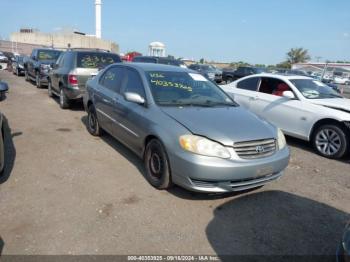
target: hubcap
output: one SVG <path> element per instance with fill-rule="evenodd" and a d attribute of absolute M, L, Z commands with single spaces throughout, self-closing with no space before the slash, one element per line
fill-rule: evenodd
<path fill-rule="evenodd" d="M 333 130 L 329 129 L 323 129 L 317 134 L 316 139 L 316 146 L 319 151 L 325 155 L 331 156 L 334 155 L 340 150 L 341 146 L 341 139 L 338 133 Z"/>
<path fill-rule="evenodd" d="M 150 168 L 153 175 L 158 178 L 160 177 L 161 173 L 162 162 L 160 156 L 155 152 L 154 151 L 151 155 L 150 160 Z"/>

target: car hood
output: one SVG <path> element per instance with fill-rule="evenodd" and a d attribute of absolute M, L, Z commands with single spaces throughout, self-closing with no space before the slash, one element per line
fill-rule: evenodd
<path fill-rule="evenodd" d="M 234 142 L 239 142 L 274 138 L 277 136 L 275 127 L 254 115 L 241 107 L 218 107 L 212 108 L 190 107 L 179 108 L 177 107 L 161 107 L 162 111 L 169 116 L 181 124 L 194 134 L 206 137 L 231 147 Z"/>
<path fill-rule="evenodd" d="M 333 98 L 329 99 L 320 99 L 310 100 L 311 103 L 328 107 L 335 109 L 338 109 L 350 113 L 350 99 L 342 98 Z"/>

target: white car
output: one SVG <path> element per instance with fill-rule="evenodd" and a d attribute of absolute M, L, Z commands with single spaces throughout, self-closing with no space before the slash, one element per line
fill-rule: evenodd
<path fill-rule="evenodd" d="M 335 78 L 334 76 L 333 83 L 338 84 L 344 85 L 349 83 L 350 80 L 347 78 L 345 78 L 337 76 Z"/>
<path fill-rule="evenodd" d="M 309 77 L 268 74 L 260 74 L 246 77 L 227 85 L 220 87 L 238 102 L 242 106 L 250 110 L 262 118 L 279 127 L 288 135 L 311 142 L 319 154 L 325 157 L 332 158 L 341 158 L 349 151 L 350 131 L 350 99 L 346 99 L 341 96 L 331 88 L 319 81 Z"/>

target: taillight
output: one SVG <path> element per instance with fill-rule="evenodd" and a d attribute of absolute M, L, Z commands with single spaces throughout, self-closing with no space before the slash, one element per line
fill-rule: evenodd
<path fill-rule="evenodd" d="M 70 85 L 78 85 L 78 80 L 76 75 L 68 75 L 68 81 Z"/>

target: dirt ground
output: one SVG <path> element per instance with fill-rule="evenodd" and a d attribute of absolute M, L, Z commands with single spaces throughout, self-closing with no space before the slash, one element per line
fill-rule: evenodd
<path fill-rule="evenodd" d="M 169 191 L 157 191 L 148 184 L 143 175 L 142 162 L 122 145 L 108 135 L 98 138 L 91 137 L 85 127 L 86 115 L 81 104 L 76 104 L 72 110 L 61 110 L 56 100 L 49 98 L 46 89 L 38 89 L 23 78 L 1 71 L 0 78 L 10 84 L 8 99 L 0 103 L 0 111 L 6 116 L 8 123 L 6 130 L 7 166 L 4 176 L 0 178 L 0 254 L 109 254 L 161 254 L 252 255 L 334 255 L 350 211 L 350 159 L 339 161 L 325 159 L 315 154 L 307 143 L 288 137 L 292 157 L 288 169 L 283 177 L 259 190 L 241 194 L 215 195 L 194 194 L 177 187 Z"/>

